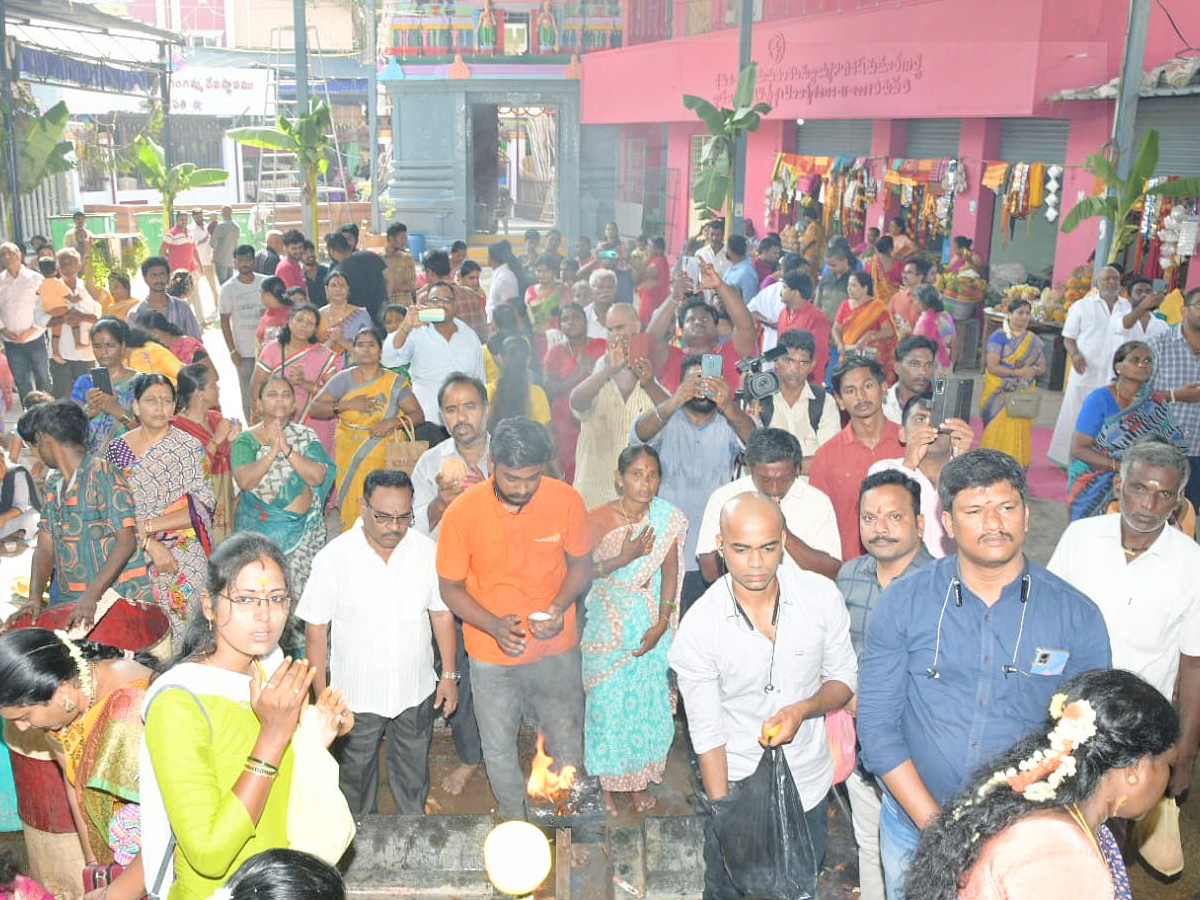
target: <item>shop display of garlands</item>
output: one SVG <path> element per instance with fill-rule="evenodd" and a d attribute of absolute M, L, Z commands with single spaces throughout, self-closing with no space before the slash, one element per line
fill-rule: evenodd
<path fill-rule="evenodd" d="M 868 159 L 864 157 L 825 157 L 780 153 L 777 158 L 771 184 L 767 191 L 764 209 L 764 221 L 774 222 L 777 231 L 800 221 L 802 208 L 819 202 L 822 206 L 824 227 L 829 236 L 845 236 L 852 246 L 862 241 L 865 233 L 867 206 L 877 198 L 879 182 L 872 176 Z"/>
<path fill-rule="evenodd" d="M 907 225 L 909 234 L 918 246 L 927 250 L 936 249 L 951 231 L 955 195 L 966 188 L 965 174 L 960 160 L 954 158 L 934 159 L 915 159 L 893 158 L 888 160 L 883 182 L 898 193 L 904 221 Z"/>

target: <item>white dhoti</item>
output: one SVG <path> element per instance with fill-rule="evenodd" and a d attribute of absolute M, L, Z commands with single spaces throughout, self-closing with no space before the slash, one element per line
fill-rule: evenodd
<path fill-rule="evenodd" d="M 1089 377 L 1090 371 L 1082 375 L 1071 369 L 1068 382 L 1064 389 L 1062 401 L 1047 454 L 1048 460 L 1055 465 L 1066 468 L 1071 457 L 1071 443 L 1078 415 L 1087 396 L 1097 388 L 1106 385 L 1107 381 L 1097 383 Z"/>

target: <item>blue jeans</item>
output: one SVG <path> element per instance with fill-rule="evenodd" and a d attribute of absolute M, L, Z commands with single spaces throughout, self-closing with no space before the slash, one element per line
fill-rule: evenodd
<path fill-rule="evenodd" d="M 885 888 L 888 900 L 905 900 L 905 885 L 911 860 L 920 840 L 920 831 L 915 827 L 894 798 L 884 790 L 882 796 L 880 822 L 880 856 L 884 872 Z"/>

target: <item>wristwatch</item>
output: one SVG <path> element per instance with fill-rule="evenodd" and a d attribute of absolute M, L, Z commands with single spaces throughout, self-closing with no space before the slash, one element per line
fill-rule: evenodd
<path fill-rule="evenodd" d="M 441 675 L 441 680 L 450 680 L 456 683 L 461 682 L 461 673 L 457 671 L 444 671 Z"/>

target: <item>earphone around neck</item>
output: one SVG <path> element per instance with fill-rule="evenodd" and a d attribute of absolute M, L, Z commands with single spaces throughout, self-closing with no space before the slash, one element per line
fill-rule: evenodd
<path fill-rule="evenodd" d="M 935 680 L 941 678 L 938 666 L 942 625 L 947 610 L 951 591 L 955 594 L 956 606 L 961 608 L 963 604 L 962 593 L 962 583 L 960 575 L 956 572 L 946 590 L 937 625 L 933 663 L 926 671 L 927 677 Z M 1020 599 L 1022 610 L 1017 638 L 1010 663 L 1002 666 L 1001 671 L 1005 677 L 1019 672 L 1016 662 L 1023 637 L 1025 620 L 1031 588 L 1031 575 L 1027 571 L 1021 578 Z"/>
<path fill-rule="evenodd" d="M 773 693 L 779 690 L 773 683 L 773 669 L 775 650 L 779 635 L 777 626 L 779 615 L 782 586 L 777 583 L 777 589 L 771 619 L 771 626 L 775 631 L 775 639 L 772 640 L 767 683 L 764 688 L 764 693 Z M 733 593 L 731 583 L 733 577 L 729 574 L 726 586 L 737 613 L 752 632 L 756 630 L 752 621 Z"/>

